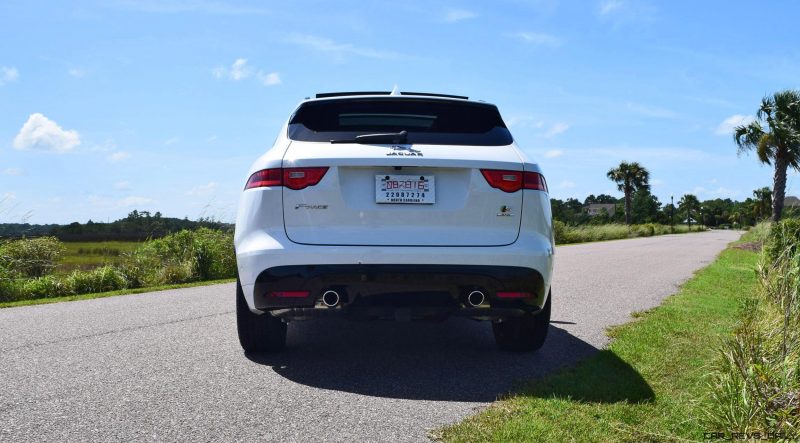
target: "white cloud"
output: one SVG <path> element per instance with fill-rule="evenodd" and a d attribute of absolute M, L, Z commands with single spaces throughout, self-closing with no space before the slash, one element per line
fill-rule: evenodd
<path fill-rule="evenodd" d="M 153 202 L 154 200 L 150 198 L 137 196 L 129 196 L 116 201 L 117 206 L 124 207 L 129 207 L 142 205 Z"/>
<path fill-rule="evenodd" d="M 593 149 L 587 150 L 587 154 L 596 155 L 603 155 L 608 157 L 621 159 L 628 158 L 636 158 L 642 161 L 646 160 L 657 161 L 677 161 L 681 162 L 696 161 L 708 161 L 716 159 L 706 151 L 697 149 L 685 148 L 633 148 L 621 147 L 623 148 Z M 735 153 L 730 157 L 735 159 Z"/>
<path fill-rule="evenodd" d="M 166 146 L 170 146 L 173 145 L 179 141 L 180 141 L 180 138 L 176 136 L 174 137 L 172 137 L 164 141 L 164 145 Z"/>
<path fill-rule="evenodd" d="M 269 86 L 278 85 L 282 83 L 281 79 L 278 72 L 264 73 L 259 72 L 259 78 L 265 86 Z"/>
<path fill-rule="evenodd" d="M 123 151 L 117 151 L 108 156 L 107 155 L 107 160 L 113 163 L 117 163 L 128 159 L 131 157 L 131 154 L 127 152 Z"/>
<path fill-rule="evenodd" d="M 557 47 L 561 45 L 561 39 L 552 35 L 544 33 L 528 32 L 519 32 L 509 35 L 520 40 L 528 44 L 540 46 Z"/>
<path fill-rule="evenodd" d="M 556 122 L 552 127 L 548 129 L 544 135 L 544 137 L 549 138 L 553 137 L 559 134 L 563 133 L 568 130 L 570 126 L 566 123 L 562 122 Z"/>
<path fill-rule="evenodd" d="M 0 198 L 0 202 L 7 201 L 12 201 L 16 199 L 17 197 L 16 193 L 11 191 L 6 191 L 2 196 L 2 198 Z"/>
<path fill-rule="evenodd" d="M 129 190 L 131 189 L 131 185 L 129 181 L 119 181 L 114 184 L 114 188 L 120 190 Z"/>
<path fill-rule="evenodd" d="M 527 127 L 542 128 L 544 125 L 544 121 L 534 117 L 530 116 L 521 116 L 513 116 L 505 120 L 508 127 Z"/>
<path fill-rule="evenodd" d="M 563 150 L 559 150 L 555 149 L 557 150 L 549 150 L 544 153 L 544 157 L 550 159 L 559 157 L 563 155 Z"/>
<path fill-rule="evenodd" d="M 695 195 L 699 197 L 707 198 L 734 198 L 741 194 L 737 191 L 721 186 L 714 189 L 707 189 L 701 186 L 696 186 L 690 193 Z"/>
<path fill-rule="evenodd" d="M 14 148 L 20 150 L 34 150 L 63 153 L 72 150 L 81 143 L 79 133 L 74 130 L 64 130 L 58 124 L 39 113 L 35 113 L 30 115 L 13 141 Z"/>
<path fill-rule="evenodd" d="M 401 54 L 393 52 L 377 50 L 369 48 L 359 47 L 346 43 L 339 43 L 327 38 L 314 35 L 304 34 L 293 34 L 288 37 L 287 42 L 295 44 L 313 50 L 329 54 L 341 62 L 349 56 L 358 56 L 367 58 L 382 59 L 393 59 L 405 57 Z"/>
<path fill-rule="evenodd" d="M 229 75 L 232 80 L 237 81 L 244 79 L 250 76 L 253 70 L 247 65 L 247 59 L 239 58 L 232 65 L 229 72 Z"/>
<path fill-rule="evenodd" d="M 606 15 L 620 9 L 624 6 L 624 2 L 621 0 L 607 0 L 602 2 L 601 2 L 599 11 L 600 15 Z"/>
<path fill-rule="evenodd" d="M 84 77 L 86 73 L 85 71 L 79 68 L 72 68 L 68 70 L 68 74 L 73 77 L 79 79 Z"/>
<path fill-rule="evenodd" d="M 278 72 L 266 72 L 255 68 L 251 66 L 246 58 L 238 58 L 233 62 L 229 68 L 222 66 L 218 66 L 212 69 L 212 77 L 219 79 L 228 79 L 234 81 L 241 81 L 254 76 L 264 85 L 269 86 L 277 85 L 282 83 L 280 76 Z"/>
<path fill-rule="evenodd" d="M 673 111 L 663 108 L 654 106 L 650 106 L 636 103 L 628 102 L 625 107 L 630 111 L 634 113 L 642 115 L 647 117 L 660 118 L 675 118 L 679 115 Z"/>
<path fill-rule="evenodd" d="M 476 13 L 468 10 L 458 9 L 450 9 L 445 12 L 444 21 L 451 23 L 459 22 L 465 20 L 472 19 L 477 17 Z"/>
<path fill-rule="evenodd" d="M 192 13 L 199 13 L 217 15 L 256 15 L 269 14 L 268 10 L 255 7 L 237 5 L 232 3 L 209 0 L 121 0 L 113 4 L 123 8 L 150 13 L 169 14 Z"/>
<path fill-rule="evenodd" d="M 566 189 L 570 189 L 575 187 L 577 185 L 572 181 L 568 180 L 564 180 L 560 182 L 559 187 L 559 188 Z"/>
<path fill-rule="evenodd" d="M 624 24 L 648 22 L 653 20 L 657 11 L 654 5 L 647 0 L 604 0 L 599 3 L 598 14 L 600 19 L 612 24 L 616 28 Z"/>
<path fill-rule="evenodd" d="M 245 58 L 238 58 L 231 64 L 230 68 L 226 68 L 223 66 L 217 66 L 212 71 L 212 75 L 217 79 L 227 78 L 234 81 L 239 81 L 247 78 L 251 76 L 254 70 L 248 65 L 248 60 Z"/>
<path fill-rule="evenodd" d="M 746 125 L 750 123 L 756 119 L 753 116 L 736 114 L 727 118 L 719 125 L 715 131 L 715 135 L 725 135 L 729 136 L 733 134 L 734 128 L 741 125 Z"/>
<path fill-rule="evenodd" d="M 88 198 L 89 203 L 95 206 L 106 207 L 117 207 L 122 208 L 139 206 L 154 202 L 153 198 L 138 196 L 129 196 L 118 199 L 113 199 L 106 197 L 95 195 L 93 195 Z"/>
<path fill-rule="evenodd" d="M 649 181 L 650 185 L 655 186 L 659 186 L 664 184 L 664 181 L 659 179 L 653 179 Z"/>
<path fill-rule="evenodd" d="M 217 183 L 212 181 L 204 185 L 200 185 L 193 188 L 187 192 L 187 195 L 198 196 L 203 196 L 208 195 L 212 193 L 216 190 Z"/>
<path fill-rule="evenodd" d="M 18 176 L 22 175 L 23 171 L 22 169 L 18 168 L 7 168 L 3 170 L 2 171 L 2 175 L 11 176 Z"/>
<path fill-rule="evenodd" d="M 16 68 L 3 66 L 4 67 L 0 67 L 0 86 L 13 82 L 17 80 L 19 76 L 18 70 Z"/>

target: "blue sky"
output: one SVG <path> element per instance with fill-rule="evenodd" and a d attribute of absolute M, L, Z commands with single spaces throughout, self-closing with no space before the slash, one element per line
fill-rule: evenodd
<path fill-rule="evenodd" d="M 563 198 L 602 193 L 619 194 L 604 173 L 622 160 L 639 161 L 651 171 L 653 193 L 666 203 L 671 195 L 696 194 L 702 199 L 721 197 L 744 199 L 756 188 L 771 185 L 771 169 L 750 156 L 738 157 L 729 131 L 732 124 L 750 119 L 764 94 L 800 86 L 800 40 L 795 29 L 800 3 L 707 1 L 583 0 L 514 0 L 487 2 L 348 1 L 258 2 L 202 0 L 148 1 L 121 0 L 52 2 L 4 0 L 0 5 L 0 194 L 0 222 L 58 223 L 115 220 L 133 209 L 159 211 L 168 216 L 232 220 L 248 166 L 270 145 L 292 108 L 303 98 L 320 91 L 400 89 L 461 94 L 498 104 L 517 141 L 544 170 L 554 197 Z M 800 194 L 800 181 L 792 172 L 787 194 Z"/>

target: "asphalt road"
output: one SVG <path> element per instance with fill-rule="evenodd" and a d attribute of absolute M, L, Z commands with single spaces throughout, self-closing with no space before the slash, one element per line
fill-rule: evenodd
<path fill-rule="evenodd" d="M 654 307 L 697 270 L 710 262 L 739 233 L 720 231 L 689 235 L 669 236 L 558 247 L 554 285 L 553 324 L 545 348 L 530 356 L 496 351 L 489 324 L 455 319 L 443 323 L 351 322 L 334 320 L 290 324 L 288 351 L 277 356 L 249 359 L 241 352 L 235 333 L 234 284 L 0 310 L 0 441 L 235 440 L 326 441 L 424 441 L 429 430 L 463 419 L 515 386 L 520 380 L 531 379 L 589 356 L 607 343 L 606 327 L 628 321 L 631 312 Z"/>

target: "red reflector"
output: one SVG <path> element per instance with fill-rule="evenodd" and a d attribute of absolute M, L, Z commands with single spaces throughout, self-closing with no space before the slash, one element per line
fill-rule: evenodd
<path fill-rule="evenodd" d="M 308 167 L 304 168 L 276 168 L 261 170 L 254 173 L 248 180 L 245 189 L 264 187 L 269 187 L 284 186 L 293 190 L 300 190 L 318 184 L 327 172 L 328 167 Z"/>
<path fill-rule="evenodd" d="M 268 295 L 269 297 L 288 298 L 301 298 L 309 296 L 309 291 L 278 291 L 274 292 L 270 292 Z"/>
<path fill-rule="evenodd" d="M 496 170 L 482 169 L 481 172 L 491 187 L 496 188 L 508 193 L 515 192 L 521 189 L 523 184 L 523 175 L 521 171 Z"/>
<path fill-rule="evenodd" d="M 499 298 L 533 298 L 533 294 L 526 292 L 497 292 L 496 295 Z"/>

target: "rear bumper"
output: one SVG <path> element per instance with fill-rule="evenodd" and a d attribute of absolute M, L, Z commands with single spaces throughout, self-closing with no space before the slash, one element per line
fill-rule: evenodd
<path fill-rule="evenodd" d="M 315 306 L 330 315 L 330 311 L 340 311 L 352 317 L 381 318 L 405 317 L 418 318 L 445 316 L 466 310 L 476 317 L 497 318 L 537 311 L 544 303 L 545 289 L 543 275 L 534 269 L 510 266 L 460 265 L 404 265 L 400 264 L 340 265 L 310 265 L 280 266 L 263 270 L 256 279 L 253 291 L 253 307 L 260 311 L 289 310 L 285 312 L 275 312 L 278 316 L 303 318 L 318 316 L 313 311 Z M 335 308 L 326 308 L 320 299 L 327 290 L 335 290 L 339 295 L 340 301 Z M 485 294 L 485 301 L 478 307 L 470 306 L 466 296 L 477 290 Z M 517 298 L 505 298 L 500 296 L 509 293 L 525 296 Z M 280 296 L 290 292 L 292 297 Z"/>
<path fill-rule="evenodd" d="M 549 233 L 527 230 L 521 231 L 517 241 L 510 245 L 483 247 L 331 246 L 308 245 L 293 243 L 286 237 L 282 224 L 272 223 L 265 225 L 272 227 L 256 228 L 256 220 L 237 222 L 235 241 L 238 272 L 245 298 L 252 312 L 257 313 L 284 308 L 305 308 L 314 306 L 313 301 L 299 300 L 275 302 L 266 300 L 265 293 L 270 290 L 269 284 L 289 284 L 303 287 L 273 286 L 285 290 L 307 290 L 317 298 L 323 287 L 334 285 L 353 285 L 363 279 L 372 280 L 372 287 L 346 288 L 348 297 L 361 291 L 362 295 L 395 293 L 395 297 L 403 297 L 409 300 L 427 293 L 447 294 L 452 299 L 457 299 L 458 291 L 471 286 L 481 286 L 490 300 L 496 288 L 507 291 L 521 290 L 502 286 L 503 282 L 524 280 L 535 295 L 532 300 L 522 301 L 522 309 L 532 309 L 543 304 L 550 287 L 554 250 Z M 508 268 L 517 269 L 509 273 Z"/>

